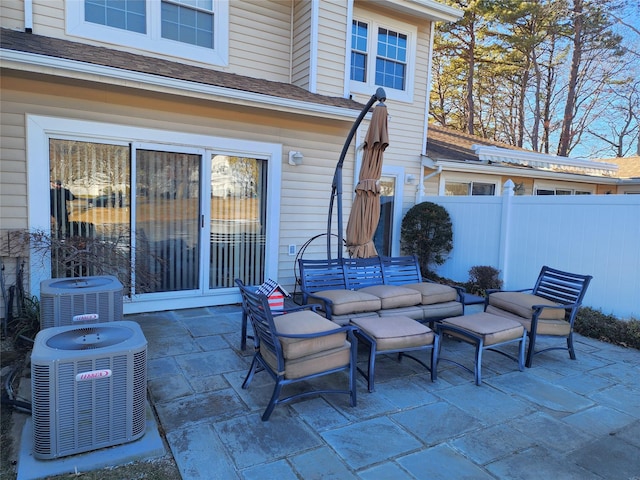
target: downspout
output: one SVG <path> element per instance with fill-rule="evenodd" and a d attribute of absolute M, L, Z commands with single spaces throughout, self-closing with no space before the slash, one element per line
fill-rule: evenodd
<path fill-rule="evenodd" d="M 351 50 L 351 31 L 353 19 L 353 0 L 349 0 L 347 3 L 347 15 L 345 29 L 345 48 L 344 52 L 345 56 L 345 66 L 343 92 L 344 98 L 350 98 L 350 80 L 351 58 L 350 52 Z"/>
<path fill-rule="evenodd" d="M 435 30 L 435 23 L 433 20 L 430 25 L 430 42 L 427 66 L 427 85 L 424 120 L 424 129 L 422 143 L 422 155 L 427 156 L 427 145 L 428 125 L 429 111 L 430 95 L 432 78 L 433 50 Z"/>
<path fill-rule="evenodd" d="M 293 57 L 294 35 L 294 1 L 291 5 L 290 18 L 290 39 L 289 62 L 289 83 L 292 84 L 293 74 Z"/>
<path fill-rule="evenodd" d="M 424 182 L 429 179 L 435 176 L 440 174 L 442 171 L 442 166 L 438 165 L 435 171 L 425 176 L 424 175 L 424 169 L 426 166 L 423 159 L 421 166 L 421 178 L 416 198 L 416 204 L 421 203 L 423 200 L 425 195 Z"/>
<path fill-rule="evenodd" d="M 317 93 L 318 58 L 318 40 L 319 18 L 319 0 L 312 0 L 311 4 L 310 39 L 310 49 L 309 82 L 309 93 Z"/>
<path fill-rule="evenodd" d="M 24 29 L 26 33 L 32 33 L 33 25 L 33 0 L 24 0 Z"/>

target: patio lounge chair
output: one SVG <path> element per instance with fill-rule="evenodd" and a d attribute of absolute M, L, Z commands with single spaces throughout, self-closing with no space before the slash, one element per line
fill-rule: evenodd
<path fill-rule="evenodd" d="M 255 351 L 249 371 L 241 388 L 248 388 L 255 373 L 264 370 L 276 381 L 270 401 L 262 416 L 262 421 L 267 421 L 276 405 L 307 396 L 328 393 L 341 393 L 350 395 L 350 406 L 356 406 L 356 371 L 357 341 L 354 333 L 356 326 L 340 326 L 316 313 L 314 308 L 307 306 L 291 309 L 284 314 L 276 316 L 272 315 L 266 296 L 255 292 L 246 287 L 240 280 L 235 279 L 243 298 L 243 309 L 251 322 L 254 332 L 254 345 Z M 306 390 L 296 394 L 281 398 L 282 388 L 296 382 L 300 382 L 341 371 L 348 371 L 348 389 L 326 389 Z"/>
<path fill-rule="evenodd" d="M 485 302 L 485 312 L 505 316 L 519 321 L 526 329 L 529 341 L 526 359 L 526 367 L 531 367 L 533 356 L 546 351 L 567 348 L 571 359 L 576 359 L 573 343 L 573 330 L 575 318 L 583 299 L 592 276 L 570 273 L 543 266 L 533 289 L 529 289 L 514 291 L 506 291 L 488 290 Z M 566 338 L 567 347 L 550 347 L 535 351 L 536 340 L 540 336 L 553 336 Z"/>

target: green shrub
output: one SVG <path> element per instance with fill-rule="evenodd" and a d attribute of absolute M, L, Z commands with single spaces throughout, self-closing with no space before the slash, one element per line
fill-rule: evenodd
<path fill-rule="evenodd" d="M 599 311 L 588 307 L 583 307 L 579 311 L 576 317 L 574 329 L 578 333 L 585 336 L 621 346 L 640 349 L 640 320 L 635 319 L 631 319 L 627 321 L 620 320 L 611 315 L 606 315 Z"/>
<path fill-rule="evenodd" d="M 476 295 L 485 296 L 486 294 L 486 290 L 493 289 L 501 289 L 503 284 L 502 280 L 499 277 L 500 271 L 490 266 L 474 266 L 469 271 L 469 281 L 463 285 L 468 292 Z"/>
<path fill-rule="evenodd" d="M 453 238 L 452 223 L 449 215 L 445 208 L 432 202 L 423 202 L 412 207 L 406 214 L 402 221 L 401 232 L 401 248 L 404 253 L 417 255 L 422 272 L 428 277 L 431 265 L 442 265 L 453 247 Z"/>

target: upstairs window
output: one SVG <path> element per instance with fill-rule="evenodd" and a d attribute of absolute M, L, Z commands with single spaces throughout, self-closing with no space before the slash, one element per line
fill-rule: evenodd
<path fill-rule="evenodd" d="M 105 43 L 123 45 L 135 48 L 216 65 L 228 65 L 228 14 L 229 2 L 224 0 L 67 0 L 66 5 L 66 25 L 68 34 L 100 41 Z"/>
<path fill-rule="evenodd" d="M 368 32 L 368 26 L 366 23 L 354 20 L 352 27 L 351 78 L 353 80 L 361 82 L 367 82 L 367 54 Z"/>
<path fill-rule="evenodd" d="M 214 16 L 213 11 L 213 0 L 185 0 L 167 1 L 163 0 L 161 16 L 162 20 L 162 37 L 207 48 L 213 48 L 213 20 Z"/>
<path fill-rule="evenodd" d="M 416 29 L 406 25 L 390 25 L 388 20 L 381 17 L 369 19 L 354 19 L 352 23 L 350 69 L 351 91 L 359 93 L 369 93 L 377 87 L 384 87 L 389 98 L 402 101 L 412 101 L 413 75 L 413 65 L 415 61 L 415 39 L 417 35 Z"/>
<path fill-rule="evenodd" d="M 139 33 L 146 33 L 146 15 L 145 0 L 128 0 L 116 2 L 110 2 L 102 0 L 85 0 L 85 21 L 97 24 L 121 29 Z"/>
<path fill-rule="evenodd" d="M 376 85 L 405 91 L 407 51 L 407 35 L 402 34 L 383 28 L 378 28 L 378 35 L 376 65 Z"/>

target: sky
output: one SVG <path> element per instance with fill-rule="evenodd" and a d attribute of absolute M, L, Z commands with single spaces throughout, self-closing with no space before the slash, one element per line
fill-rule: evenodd
<path fill-rule="evenodd" d="M 637 62 L 633 65 L 629 65 L 629 70 L 628 74 L 636 78 L 640 78 L 640 0 L 631 0 L 620 17 L 621 21 L 616 28 L 623 38 L 623 43 L 627 45 L 630 49 L 637 52 Z M 600 151 L 608 146 L 605 143 L 591 136 L 588 138 L 584 138 L 584 141 L 573 149 L 570 156 L 574 158 L 585 158 L 614 157 L 613 150 L 609 149 L 604 154 L 596 155 L 593 152 Z M 625 156 L 638 155 L 639 146 L 637 140 Z"/>

